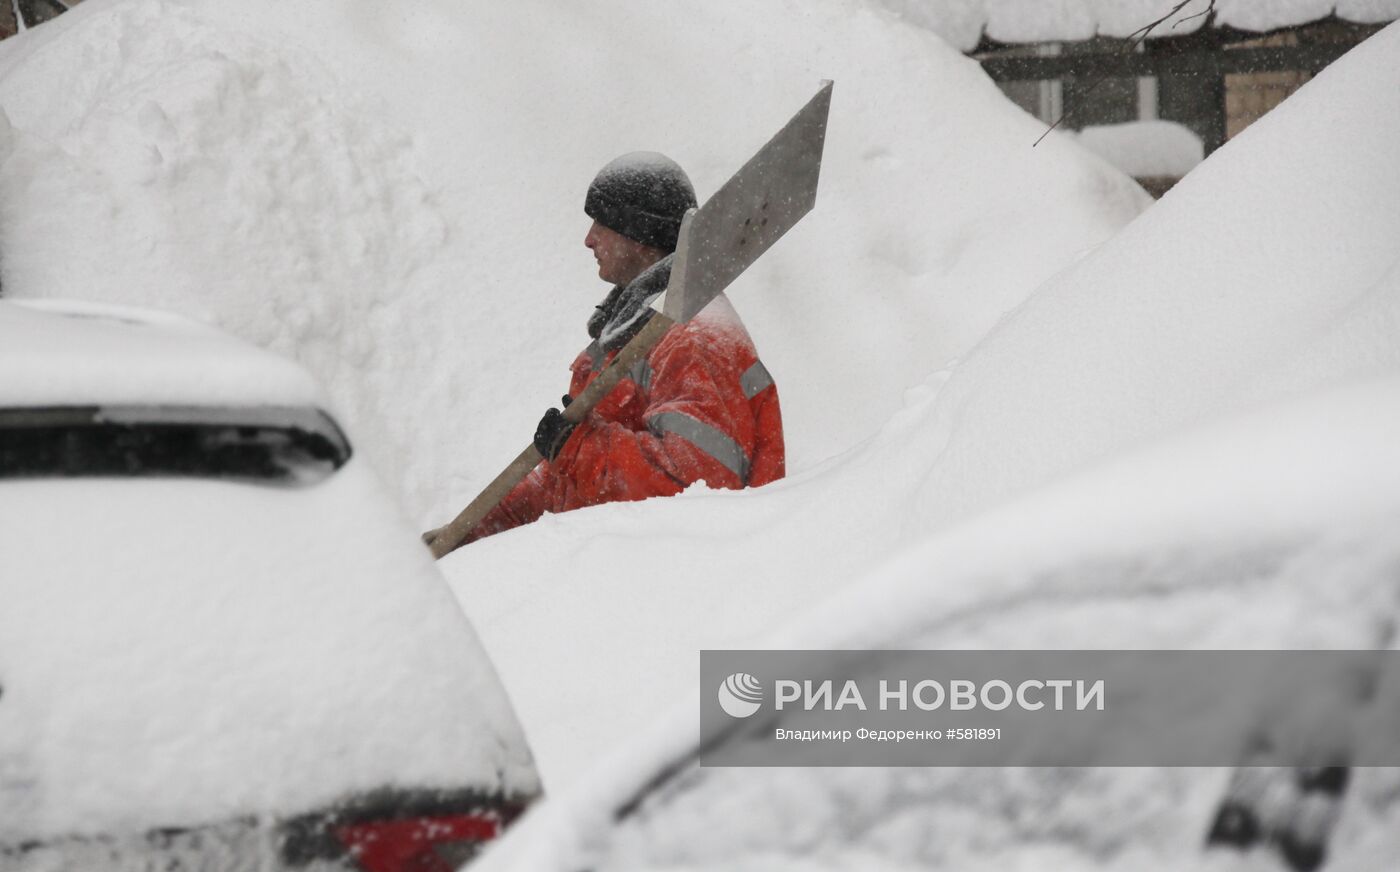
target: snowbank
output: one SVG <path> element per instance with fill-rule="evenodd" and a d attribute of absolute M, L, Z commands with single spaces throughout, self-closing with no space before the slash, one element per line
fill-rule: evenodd
<path fill-rule="evenodd" d="M 1400 367 L 1400 344 L 1381 316 L 1396 307 L 1396 266 L 1400 256 L 1400 172 L 1387 145 L 1400 135 L 1400 113 L 1382 96 L 1400 87 L 1400 28 L 1392 26 L 1360 46 L 1202 164 L 1153 208 L 1103 247 L 1046 284 L 956 369 L 924 414 L 923 437 L 942 448 L 919 497 L 917 515 L 928 527 L 943 524 L 1145 437 L 1226 411 L 1344 379 Z"/>
<path fill-rule="evenodd" d="M 1392 533 L 1400 510 L 1400 376 L 1322 391 L 1156 442 L 949 529 L 757 641 L 756 648 L 993 650 L 1079 647 L 1110 649 L 1261 649 L 1394 647 L 1400 543 Z M 1102 869 L 1267 868 L 1230 851 L 1202 852 L 1202 840 L 1225 787 L 1221 769 L 733 769 L 686 766 L 620 827 L 611 810 L 637 797 L 665 766 L 695 751 L 697 699 L 692 698 L 641 730 L 570 790 L 549 799 L 483 861 L 482 871 L 638 868 L 773 868 L 777 858 L 806 857 L 805 869 Z M 1400 818 L 1396 769 L 1357 770 L 1327 868 L 1377 869 Z"/>
<path fill-rule="evenodd" d="M 1199 136 L 1184 125 L 1172 121 L 1146 120 L 1119 124 L 1089 126 L 1072 135 L 1080 145 L 1104 158 L 1109 163 L 1135 178 L 1158 176 L 1182 177 L 1203 160 L 1204 148 Z"/>
<path fill-rule="evenodd" d="M 791 470 L 807 468 L 871 435 L 900 406 L 904 389 L 969 346 L 1033 287 L 1132 218 L 1147 201 L 1124 177 L 1065 141 L 1029 148 L 1041 129 L 1004 100 L 978 68 L 931 36 L 861 2 L 652 4 L 636 0 L 604 0 L 583 10 L 566 0 L 409 2 L 113 0 L 89 3 L 0 47 L 0 101 L 14 125 L 13 155 L 0 172 L 0 223 L 5 293 L 142 303 L 206 317 L 238 335 L 297 358 L 326 385 L 353 438 L 425 527 L 456 513 L 528 439 L 541 410 L 560 395 L 592 305 L 605 294 L 584 246 L 583 195 L 593 172 L 619 153 L 643 148 L 667 152 L 688 168 L 702 197 L 715 189 L 828 77 L 838 82 L 818 210 L 737 283 L 732 294 L 782 392 Z"/>
<path fill-rule="evenodd" d="M 1313 388 L 1399 371 L 1400 170 L 1389 155 L 1400 117 L 1383 95 L 1395 91 L 1400 68 L 1392 63 L 1400 28 L 1391 27 L 1340 61 L 1211 158 L 1116 238 L 1052 280 L 952 370 L 930 376 L 875 438 L 838 459 L 749 495 L 692 490 L 674 500 L 602 508 L 545 519 L 533 528 L 486 540 L 443 561 L 464 604 L 482 632 L 524 719 L 547 781 L 558 786 L 634 723 L 694 682 L 696 650 L 747 646 L 781 621 L 942 527 L 1147 438 Z M 1326 459 L 1323 447 L 1299 463 Z M 1272 500 L 1255 490 L 1262 511 Z"/>

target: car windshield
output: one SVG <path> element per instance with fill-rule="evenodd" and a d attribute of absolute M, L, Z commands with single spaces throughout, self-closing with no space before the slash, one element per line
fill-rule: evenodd
<path fill-rule="evenodd" d="M 238 408 L 92 406 L 0 409 L 0 478 L 161 476 L 227 479 L 303 487 L 323 480 L 347 462 L 352 452 L 343 432 L 327 414 L 315 408 L 260 407 Z"/>

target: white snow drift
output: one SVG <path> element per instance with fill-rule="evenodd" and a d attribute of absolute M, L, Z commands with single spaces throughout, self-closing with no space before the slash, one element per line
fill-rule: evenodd
<path fill-rule="evenodd" d="M 582 193 L 593 172 L 621 151 L 666 151 L 689 168 L 703 197 L 731 173 L 826 77 L 837 80 L 819 207 L 732 291 L 782 392 L 794 478 L 753 493 L 692 490 L 675 499 L 573 512 L 469 547 L 444 563 L 510 688 L 550 786 L 559 786 L 692 684 L 696 649 L 747 644 L 888 556 L 973 513 L 1161 433 L 1312 387 L 1395 370 L 1396 249 L 1400 172 L 1387 152 L 1398 129 L 1394 28 L 1335 66 L 1216 155 L 1112 242 L 1094 249 L 1145 205 L 1123 176 L 1060 136 L 1030 149 L 1041 128 L 1004 100 L 971 61 L 886 10 L 856 1 L 650 4 L 637 0 L 409 3 L 94 0 L 0 50 L 0 101 L 14 122 L 13 153 L 0 172 L 6 293 L 138 301 L 207 315 L 237 333 L 296 356 L 325 381 L 360 443 L 425 524 L 458 509 L 525 441 L 541 410 L 560 393 L 589 308 L 603 294 L 583 245 Z M 975 350 L 998 317 L 1021 307 Z"/>
<path fill-rule="evenodd" d="M 703 198 L 715 189 L 829 77 L 837 82 L 818 209 L 738 283 L 732 294 L 781 389 L 789 431 L 790 468 L 806 468 L 878 430 L 910 385 L 976 340 L 1036 284 L 1115 231 L 1147 202 L 1124 177 L 1062 140 L 1031 148 L 1040 126 L 1006 103 L 970 59 L 860 1 L 654 4 L 638 0 L 488 2 L 327 0 L 227 4 L 210 0 L 100 0 L 0 46 L 0 102 L 13 124 L 13 154 L 0 173 L 5 293 L 135 302 L 203 316 L 244 338 L 293 356 L 325 383 L 352 434 L 423 526 L 439 524 L 468 501 L 528 439 L 539 414 L 567 387 L 567 365 L 587 340 L 583 322 L 606 291 L 584 246 L 583 194 L 594 172 L 620 152 L 662 150 L 688 168 Z"/>
<path fill-rule="evenodd" d="M 1392 534 L 1400 513 L 1400 375 L 1386 378 L 1322 391 L 1150 444 L 951 528 L 754 642 L 755 648 L 984 650 L 1083 647 L 1112 649 L 1395 648 L 1400 540 Z M 482 872 L 655 868 L 699 870 L 790 868 L 1142 870 L 1272 868 L 1266 852 L 1202 851 L 1202 841 L 1224 792 L 1226 773 L 1220 769 L 1048 768 L 696 768 L 692 759 L 657 788 L 657 775 L 696 751 L 698 699 L 692 697 L 630 737 L 584 779 L 537 807 L 483 863 Z M 1357 769 L 1330 852 L 1329 869 L 1371 870 L 1396 847 L 1398 769 Z M 641 796 L 648 800 L 619 825 L 613 811 Z M 1371 704 L 1394 710 L 1396 687 Z M 1274 737 L 1284 728 L 1275 721 L 1256 727 Z"/>

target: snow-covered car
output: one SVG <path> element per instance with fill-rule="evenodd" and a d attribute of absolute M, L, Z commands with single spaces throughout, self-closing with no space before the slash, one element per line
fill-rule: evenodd
<path fill-rule="evenodd" d="M 1172 436 L 1098 465 L 941 533 L 825 601 L 756 647 L 785 650 L 1308 649 L 1395 649 L 1400 604 L 1400 377 L 1330 389 Z M 734 870 L 967 869 L 1131 870 L 1192 868 L 1270 870 L 1381 870 L 1400 856 L 1400 769 L 1358 769 L 1323 781 L 1283 768 L 1245 810 L 1249 825 L 1207 837 L 1237 797 L 1229 768 L 732 768 L 696 765 L 704 752 L 770 737 L 781 719 L 739 720 L 697 744 L 697 701 L 693 698 L 646 733 L 633 737 L 574 787 L 538 806 L 473 869 L 492 872 L 636 869 Z"/>
<path fill-rule="evenodd" d="M 499 679 L 432 560 L 331 416 L 314 382 L 299 366 L 206 327 L 170 315 L 87 303 L 0 303 L 0 869 L 338 869 L 389 872 L 454 868 L 500 832 L 541 790 L 531 755 Z"/>

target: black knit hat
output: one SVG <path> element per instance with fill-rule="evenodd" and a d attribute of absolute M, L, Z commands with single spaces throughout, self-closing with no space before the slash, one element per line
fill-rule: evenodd
<path fill-rule="evenodd" d="M 617 233 L 644 244 L 670 252 L 675 250 L 681 221 L 687 209 L 696 207 L 697 199 L 689 178 L 679 165 L 663 155 L 653 152 L 632 152 L 611 161 L 595 177 L 589 187 L 585 202 L 585 214 Z"/>

